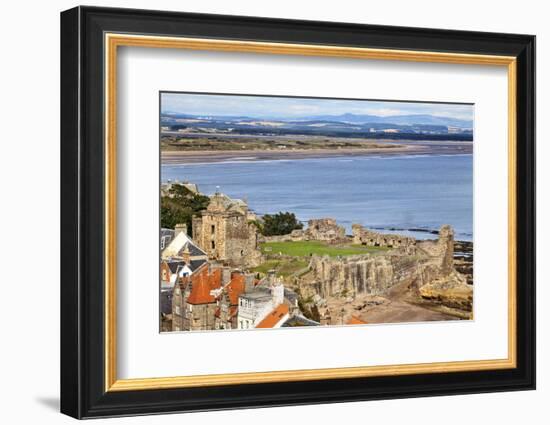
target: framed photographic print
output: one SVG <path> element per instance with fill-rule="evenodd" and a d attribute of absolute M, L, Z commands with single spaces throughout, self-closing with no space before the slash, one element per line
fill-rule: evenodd
<path fill-rule="evenodd" d="M 78 7 L 61 13 L 61 161 L 62 165 L 61 412 L 81 418 L 531 389 L 535 387 L 535 353 L 534 36 L 86 7 Z"/>

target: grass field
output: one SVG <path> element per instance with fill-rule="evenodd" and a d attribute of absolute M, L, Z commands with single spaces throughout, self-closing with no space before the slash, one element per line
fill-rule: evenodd
<path fill-rule="evenodd" d="M 339 256 L 356 255 L 360 254 L 382 252 L 389 248 L 383 247 L 371 247 L 359 245 L 330 245 L 317 241 L 302 241 L 300 242 L 271 242 L 261 244 L 261 249 L 263 253 L 268 255 L 273 254 L 280 254 L 298 257 L 306 257 L 315 254 L 320 255 Z"/>
<path fill-rule="evenodd" d="M 308 261 L 298 258 L 290 260 L 276 260 L 272 259 L 268 260 L 257 267 L 252 269 L 253 272 L 261 273 L 265 274 L 271 270 L 275 270 L 277 274 L 284 277 L 289 276 L 303 269 L 308 266 Z"/>

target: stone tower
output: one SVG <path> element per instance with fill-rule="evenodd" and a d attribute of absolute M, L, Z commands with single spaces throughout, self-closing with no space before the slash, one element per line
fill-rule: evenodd
<path fill-rule="evenodd" d="M 212 197 L 206 210 L 202 211 L 200 216 L 193 216 L 193 239 L 207 254 L 209 259 L 219 261 L 235 267 L 252 267 L 258 265 L 261 259 L 261 254 L 258 249 L 257 238 L 257 228 L 248 219 L 249 213 L 247 204 L 241 200 L 231 198 L 217 191 Z"/>

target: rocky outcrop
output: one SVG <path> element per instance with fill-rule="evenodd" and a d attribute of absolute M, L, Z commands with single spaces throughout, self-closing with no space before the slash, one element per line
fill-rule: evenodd
<path fill-rule="evenodd" d="M 448 307 L 468 311 L 472 311 L 473 297 L 473 290 L 472 286 L 467 284 L 465 277 L 457 272 L 453 272 L 450 276 L 435 280 L 427 284 L 420 287 L 419 291 L 422 298 L 428 300 L 437 302 Z"/>

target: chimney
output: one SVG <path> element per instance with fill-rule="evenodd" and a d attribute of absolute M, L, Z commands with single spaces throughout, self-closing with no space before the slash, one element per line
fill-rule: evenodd
<path fill-rule="evenodd" d="M 181 224 L 176 224 L 175 229 L 175 233 L 174 237 L 176 237 L 181 233 L 187 234 L 187 225 L 183 223 L 179 223 Z"/>
<path fill-rule="evenodd" d="M 189 265 L 191 260 L 190 258 L 189 243 L 186 243 L 184 250 L 182 253 L 182 258 L 184 262 L 188 265 Z"/>
<path fill-rule="evenodd" d="M 245 292 L 249 292 L 253 290 L 254 289 L 255 275 L 252 273 L 246 273 L 245 276 Z"/>
<path fill-rule="evenodd" d="M 225 266 L 222 269 L 222 285 L 228 284 L 231 279 L 231 271 L 229 267 Z"/>

